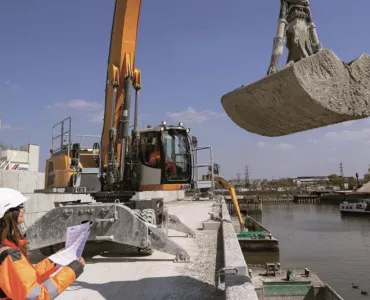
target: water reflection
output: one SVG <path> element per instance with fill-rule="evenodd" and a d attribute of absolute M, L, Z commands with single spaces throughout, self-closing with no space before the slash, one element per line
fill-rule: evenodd
<path fill-rule="evenodd" d="M 269 229 L 275 237 L 279 239 L 280 253 L 245 253 L 246 263 L 251 264 L 263 264 L 267 262 L 280 262 L 283 267 L 306 267 L 312 269 L 324 281 L 334 288 L 345 299 L 359 299 L 361 295 L 353 292 L 351 284 L 355 282 L 362 289 L 370 291 L 370 233 L 370 218 L 364 217 L 360 218 L 351 216 L 341 217 L 339 210 L 339 205 L 327 205 L 283 203 L 263 203 L 263 214 L 251 216 Z"/>

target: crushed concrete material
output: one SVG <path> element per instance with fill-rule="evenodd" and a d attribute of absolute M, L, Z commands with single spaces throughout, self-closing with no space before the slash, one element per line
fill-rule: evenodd
<path fill-rule="evenodd" d="M 365 118 L 370 116 L 370 56 L 366 54 L 349 63 L 343 63 L 330 49 L 324 49 L 317 53 L 256 82 L 242 87 L 222 96 L 221 102 L 228 116 L 240 127 L 250 132 L 265 136 L 276 137 L 357 119 Z"/>
<path fill-rule="evenodd" d="M 178 216 L 186 224 L 196 232 L 196 238 L 186 238 L 185 234 L 169 230 L 169 236 L 187 250 L 192 260 L 188 263 L 173 263 L 174 257 L 165 253 L 154 251 L 152 255 L 142 256 L 108 255 L 108 254 L 96 256 L 90 259 L 86 259 L 87 264 L 84 272 L 78 279 L 75 284 L 67 289 L 58 299 L 87 299 L 91 300 L 104 299 L 134 299 L 147 300 L 217 299 L 225 299 L 224 291 L 216 286 L 216 271 L 221 263 L 219 254 L 223 252 L 218 250 L 223 247 L 218 244 L 217 231 L 213 230 L 207 231 L 202 230 L 202 222 L 209 218 L 208 214 L 212 207 L 213 201 L 196 202 L 181 201 L 168 203 L 169 212 Z"/>

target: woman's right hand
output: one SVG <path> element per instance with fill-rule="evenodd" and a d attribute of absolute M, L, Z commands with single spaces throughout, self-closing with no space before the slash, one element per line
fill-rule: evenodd
<path fill-rule="evenodd" d="M 78 260 L 84 267 L 86 263 L 85 262 L 83 258 L 84 257 L 80 257 Z"/>

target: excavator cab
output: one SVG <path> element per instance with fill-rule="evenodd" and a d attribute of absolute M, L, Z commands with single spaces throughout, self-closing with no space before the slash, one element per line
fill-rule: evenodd
<path fill-rule="evenodd" d="M 138 131 L 139 137 L 139 149 L 137 174 L 139 179 L 139 191 L 158 190 L 178 190 L 183 188 L 183 185 L 187 185 L 191 184 L 192 176 L 192 163 L 191 142 L 189 136 L 189 129 L 184 127 L 181 122 L 178 126 L 168 125 L 165 122 L 158 126 L 144 129 Z"/>

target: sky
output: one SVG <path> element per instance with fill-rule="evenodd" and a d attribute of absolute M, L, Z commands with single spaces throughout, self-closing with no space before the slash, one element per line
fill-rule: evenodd
<path fill-rule="evenodd" d="M 334 125 L 277 138 L 262 137 L 243 130 L 227 117 L 221 103 L 221 96 L 244 84 L 251 83 L 265 76 L 270 60 L 273 39 L 276 32 L 280 1 L 210 0 L 161 0 L 153 1 L 145 0 L 142 6 L 138 36 L 136 65 L 141 68 L 143 84 L 139 102 L 139 126 L 159 124 L 163 119 L 170 123 L 184 122 L 198 139 L 201 146 L 212 146 L 214 161 L 220 164 L 222 176 L 235 179 L 237 173 L 243 174 L 247 164 L 251 178 L 269 178 L 326 175 L 339 172 L 339 163 L 343 163 L 345 176 L 354 176 L 357 171 L 362 178 L 370 163 L 370 119 L 366 119 Z M 43 171 L 51 144 L 52 126 L 64 118 L 72 117 L 72 133 L 101 135 L 107 62 L 114 1 L 92 0 L 74 0 L 56 1 L 34 0 L 30 1 L 3 1 L 0 13 L 0 116 L 2 120 L 0 140 L 9 145 L 18 146 L 29 143 L 40 145 L 40 170 Z M 319 38 L 325 48 L 331 48 L 343 61 L 351 61 L 363 53 L 370 53 L 370 42 L 367 23 L 370 0 L 356 0 L 356 6 L 350 0 L 311 0 L 312 11 Z M 209 163 L 208 155 L 204 152 L 200 157 L 199 163 Z M 284 64 L 286 58 L 281 58 L 280 65 Z"/>

